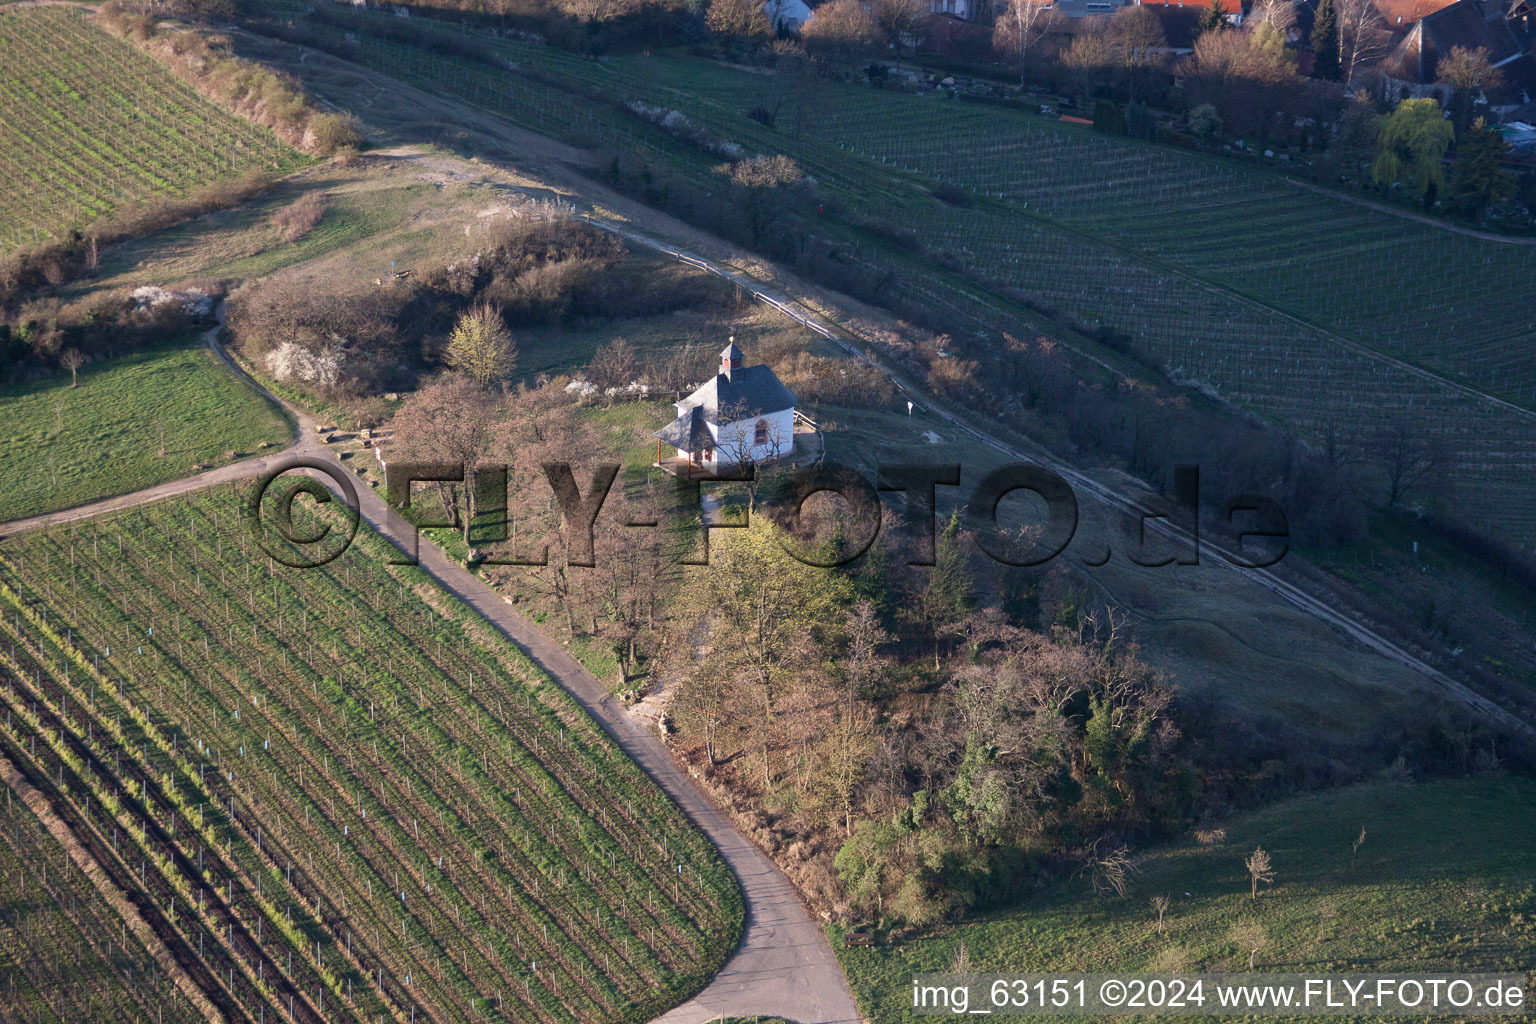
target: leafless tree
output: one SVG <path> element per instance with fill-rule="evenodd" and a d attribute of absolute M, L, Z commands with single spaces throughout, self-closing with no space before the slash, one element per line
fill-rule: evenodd
<path fill-rule="evenodd" d="M 1273 882 L 1274 876 L 1270 856 L 1259 846 L 1246 858 L 1244 863 L 1250 877 L 1251 889 L 1251 899 L 1257 900 L 1257 888 L 1260 883 L 1268 884 Z"/>
<path fill-rule="evenodd" d="M 738 191 L 746 211 L 754 243 L 762 240 L 768 228 L 782 213 L 789 200 L 807 187 L 804 173 L 794 159 L 784 154 L 760 155 L 715 167 L 716 172 L 726 175 Z"/>
<path fill-rule="evenodd" d="M 1390 50 L 1391 36 L 1374 0 L 1338 0 L 1335 4 L 1340 34 L 1340 52 L 1344 63 L 1346 84 L 1353 80 L 1356 73 L 1385 56 Z"/>
<path fill-rule="evenodd" d="M 830 0 L 815 9 L 813 15 L 800 31 L 807 49 L 844 61 L 852 60 L 873 50 L 884 38 L 884 34 L 867 4 L 860 0 Z"/>
<path fill-rule="evenodd" d="M 1296 26 L 1297 16 L 1293 0 L 1256 0 L 1250 12 L 1244 20 L 1245 25 L 1255 25 L 1259 23 L 1270 23 L 1283 34 L 1289 34 Z"/>
<path fill-rule="evenodd" d="M 1434 490 L 1449 461 L 1445 445 L 1424 438 L 1416 424 L 1405 418 L 1386 426 L 1378 436 L 1377 455 L 1388 484 L 1388 505 L 1397 505 L 1409 496 L 1427 490 Z"/>
<path fill-rule="evenodd" d="M 742 39 L 758 38 L 768 35 L 771 29 L 767 16 L 759 0 L 711 0 L 706 17 L 707 26 L 717 34 Z"/>
<path fill-rule="evenodd" d="M 635 5 L 631 0 L 565 0 L 562 6 L 571 15 L 584 22 L 603 22 L 623 15 L 634 9 Z"/>
<path fill-rule="evenodd" d="M 1366 828 L 1362 826 L 1358 836 L 1353 842 L 1351 848 L 1351 856 L 1350 865 L 1352 871 L 1358 851 L 1365 841 L 1366 837 Z"/>
<path fill-rule="evenodd" d="M 1248 967 L 1251 972 L 1255 967 L 1257 952 L 1267 944 L 1268 937 L 1264 927 L 1256 922 L 1241 922 L 1234 925 L 1229 934 L 1230 940 L 1248 955 Z"/>
<path fill-rule="evenodd" d="M 1171 897 L 1165 893 L 1151 897 L 1151 904 L 1157 915 L 1157 929 L 1160 934 L 1164 931 L 1164 917 L 1171 904 Z"/>
<path fill-rule="evenodd" d="M 874 6 L 875 17 L 895 46 L 897 55 L 901 55 L 904 46 L 916 48 L 922 44 L 926 25 L 930 17 L 930 5 L 928 0 L 877 0 Z"/>
<path fill-rule="evenodd" d="M 1503 72 L 1491 63 L 1489 50 L 1481 47 L 1473 49 L 1461 46 L 1453 46 L 1436 64 L 1437 81 L 1457 89 L 1471 91 L 1494 91 L 1503 84 Z"/>
<path fill-rule="evenodd" d="M 588 367 L 587 379 L 600 389 L 623 388 L 636 381 L 639 374 L 639 361 L 634 346 L 622 337 L 617 337 L 598 349 Z"/>
<path fill-rule="evenodd" d="M 763 482 L 765 465 L 794 451 L 794 437 L 786 436 L 774 419 L 757 416 L 757 410 L 737 401 L 718 410 L 720 431 L 716 441 L 719 462 L 734 467 L 758 466 L 753 479 L 745 483 L 749 498 L 748 511 L 755 511 L 757 497 Z"/>
<path fill-rule="evenodd" d="M 393 422 L 395 433 L 391 458 L 399 456 L 430 461 L 460 462 L 469 470 L 487 456 L 495 438 L 494 427 L 501 411 L 497 397 L 466 377 L 452 374 L 443 376 L 417 391 L 402 405 Z M 437 485 L 446 512 L 455 517 L 462 528 L 465 541 L 469 543 L 472 519 L 477 512 L 473 487 L 443 482 Z"/>
<path fill-rule="evenodd" d="M 994 24 L 993 46 L 998 53 L 1014 61 L 1018 67 L 1021 86 L 1025 81 L 1030 60 L 1042 40 L 1060 24 L 1053 5 L 1037 0 L 1009 0 Z"/>
<path fill-rule="evenodd" d="M 78 349 L 68 348 L 60 356 L 61 365 L 72 373 L 71 388 L 76 387 L 78 382 L 78 370 L 85 364 L 85 357 Z"/>
<path fill-rule="evenodd" d="M 1131 877 L 1139 870 L 1132 859 L 1130 848 L 1122 843 L 1113 843 L 1102 837 L 1093 844 L 1088 856 L 1088 866 L 1091 881 L 1096 892 L 1105 895 L 1112 893 L 1123 897 L 1128 891 Z"/>
<path fill-rule="evenodd" d="M 1060 63 L 1073 79 L 1080 99 L 1086 100 L 1091 92 L 1093 84 L 1115 62 L 1115 55 L 1105 32 L 1101 30 L 1087 30 L 1076 35 L 1060 56 Z"/>

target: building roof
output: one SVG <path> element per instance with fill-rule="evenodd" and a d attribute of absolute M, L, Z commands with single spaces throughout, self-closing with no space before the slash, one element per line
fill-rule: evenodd
<path fill-rule="evenodd" d="M 738 349 L 733 340 L 720 352 L 720 359 L 724 362 L 738 362 L 742 360 L 744 356 L 742 350 Z"/>
<path fill-rule="evenodd" d="M 703 419 L 702 410 L 698 407 L 694 407 L 653 435 L 660 440 L 684 451 L 700 451 L 714 441 Z"/>
<path fill-rule="evenodd" d="M 1393 29 L 1410 26 L 1427 16 L 1453 4 L 1457 0 L 1375 0 L 1375 4 L 1387 27 Z"/>
<path fill-rule="evenodd" d="M 1190 51 L 1198 34 L 1199 23 L 1206 8 L 1199 6 L 1174 6 L 1162 3 L 1155 3 L 1147 5 L 1157 18 L 1161 26 L 1170 49 L 1177 51 Z"/>
<path fill-rule="evenodd" d="M 1142 6 L 1153 6 L 1175 8 L 1186 8 L 1202 11 L 1214 6 L 1214 0 L 1136 0 Z M 1242 0 L 1222 0 L 1222 6 L 1225 13 L 1229 16 L 1242 16 L 1244 4 Z"/>
<path fill-rule="evenodd" d="M 1508 0 L 1460 0 L 1454 3 L 1425 15 L 1399 45 L 1389 61 L 1403 78 L 1423 83 L 1434 81 L 1438 60 L 1457 45 L 1469 50 L 1484 49 L 1488 50 L 1490 63 L 1496 67 L 1512 65 L 1505 70 L 1506 77 L 1518 82 L 1525 78 L 1526 68 L 1514 66 L 1522 64 L 1530 44 L 1530 27 L 1524 19 L 1510 19 L 1507 15 Z"/>
<path fill-rule="evenodd" d="M 707 422 L 719 424 L 722 411 L 729 417 L 726 422 L 792 409 L 797 399 L 780 381 L 769 366 L 760 364 L 734 370 L 729 377 L 721 372 L 702 385 L 679 405 L 680 409 L 700 407 Z"/>

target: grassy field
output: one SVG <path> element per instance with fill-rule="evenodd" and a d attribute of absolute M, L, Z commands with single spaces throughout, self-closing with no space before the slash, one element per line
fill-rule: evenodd
<path fill-rule="evenodd" d="M 191 946 L 204 925 L 213 933 L 207 958 L 232 961 L 241 999 L 261 999 L 278 1011 L 284 992 L 303 993 L 320 1021 L 406 1019 L 415 1011 L 431 1020 L 644 1021 L 698 989 L 732 949 L 743 919 L 739 890 L 712 846 L 586 714 L 517 650 L 413 567 L 388 567 L 385 543 L 364 529 L 346 554 L 319 571 L 284 570 L 257 551 L 240 510 L 248 492 L 228 487 L 194 499 L 163 503 L 65 530 L 24 535 L 0 550 L 13 590 L 0 590 L 8 655 L 11 746 L 36 749 L 83 819 L 108 832 L 122 824 L 151 867 L 143 883 L 150 897 L 182 906 L 180 940 Z M 200 877 L 218 890 L 204 906 Z"/>
<path fill-rule="evenodd" d="M 184 196 L 197 186 L 254 170 L 283 170 L 299 165 L 299 155 L 281 144 L 269 131 L 244 121 L 206 101 L 155 60 L 91 24 L 86 13 L 68 6 L 9 10 L 0 15 L 0 48 L 8 57 L 0 73 L 0 177 L 8 183 L 0 203 L 0 251 L 51 237 L 64 228 L 79 226 L 121 205 L 155 196 Z"/>
<path fill-rule="evenodd" d="M 962 943 L 974 972 L 1111 971 L 1158 973 L 1247 970 L 1247 958 L 1230 939 L 1234 924 L 1258 923 L 1267 937 L 1255 960 L 1258 970 L 1299 972 L 1526 971 L 1536 932 L 1536 785 L 1529 777 L 1496 774 L 1417 784 L 1382 781 L 1300 798 L 1224 822 L 1224 839 L 1207 845 L 1191 840 L 1142 854 L 1127 896 L 1094 896 L 1085 877 L 1058 882 L 1013 910 L 928 938 L 865 949 L 845 949 L 838 935 L 834 944 L 864 1012 L 880 1022 L 906 1020 L 913 973 L 950 970 Z M 1242 859 L 1260 845 L 1271 855 L 1276 880 L 1253 901 Z M 1160 934 L 1150 899 L 1165 894 L 1173 900 Z M 1366 839 L 1353 854 L 1351 848 L 1363 827 Z"/>
<path fill-rule="evenodd" d="M 187 340 L 82 368 L 76 388 L 64 372 L 42 383 L 0 387 L 0 521 L 8 521 L 137 490 L 189 475 L 197 465 L 212 467 L 226 463 L 229 450 L 241 457 L 287 445 L 292 431 L 281 412 L 253 392 L 207 350 Z"/>

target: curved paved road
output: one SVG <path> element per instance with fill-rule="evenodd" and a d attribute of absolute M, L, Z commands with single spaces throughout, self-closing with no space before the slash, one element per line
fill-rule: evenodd
<path fill-rule="evenodd" d="M 432 543 L 420 544 L 420 566 L 450 592 L 479 612 L 583 705 L 618 743 L 680 806 L 716 846 L 740 882 L 747 912 L 742 943 L 719 973 L 697 996 L 659 1018 L 655 1024 L 705 1024 L 720 1017 L 778 1016 L 803 1024 L 848 1024 L 862 1019 L 824 932 L 811 918 L 793 885 L 768 856 L 741 834 L 680 766 L 657 734 L 629 713 L 573 656 L 484 582 Z M 298 439 L 287 451 L 70 509 L 0 525 L 0 537 L 74 521 L 235 480 L 254 477 L 298 457 L 321 460 L 342 476 L 354 475 L 316 435 L 314 419 L 271 393 L 235 364 L 217 341 L 219 326 L 205 333 L 206 344 L 242 379 L 289 413 L 297 423 Z M 361 517 L 406 553 L 413 547 L 413 528 L 369 486 L 357 488 Z"/>

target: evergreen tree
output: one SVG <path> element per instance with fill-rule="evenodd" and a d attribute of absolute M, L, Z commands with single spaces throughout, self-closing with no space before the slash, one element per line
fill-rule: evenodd
<path fill-rule="evenodd" d="M 960 521 L 958 512 L 953 515 L 939 539 L 935 556 L 935 563 L 929 571 L 928 581 L 921 598 L 924 615 L 934 632 L 935 646 L 935 669 L 939 664 L 939 639 L 942 628 L 963 618 L 972 606 L 974 594 L 974 581 L 969 568 L 966 553 L 959 539 Z"/>
<path fill-rule="evenodd" d="M 1511 195 L 1514 182 L 1502 167 L 1502 161 L 1508 149 L 1507 143 L 1495 132 L 1487 128 L 1483 118 L 1478 118 L 1469 128 L 1457 148 L 1446 205 L 1454 212 L 1478 222 L 1489 205 Z"/>
<path fill-rule="evenodd" d="M 1314 53 L 1314 73 L 1318 78 L 1336 82 L 1341 76 L 1340 39 L 1336 12 L 1332 0 L 1320 0 L 1315 17 L 1311 40 Z"/>
<path fill-rule="evenodd" d="M 1208 31 L 1224 28 L 1227 24 L 1226 17 L 1226 9 L 1221 0 L 1213 0 L 1212 4 L 1202 15 L 1196 27 L 1196 37 Z"/>

